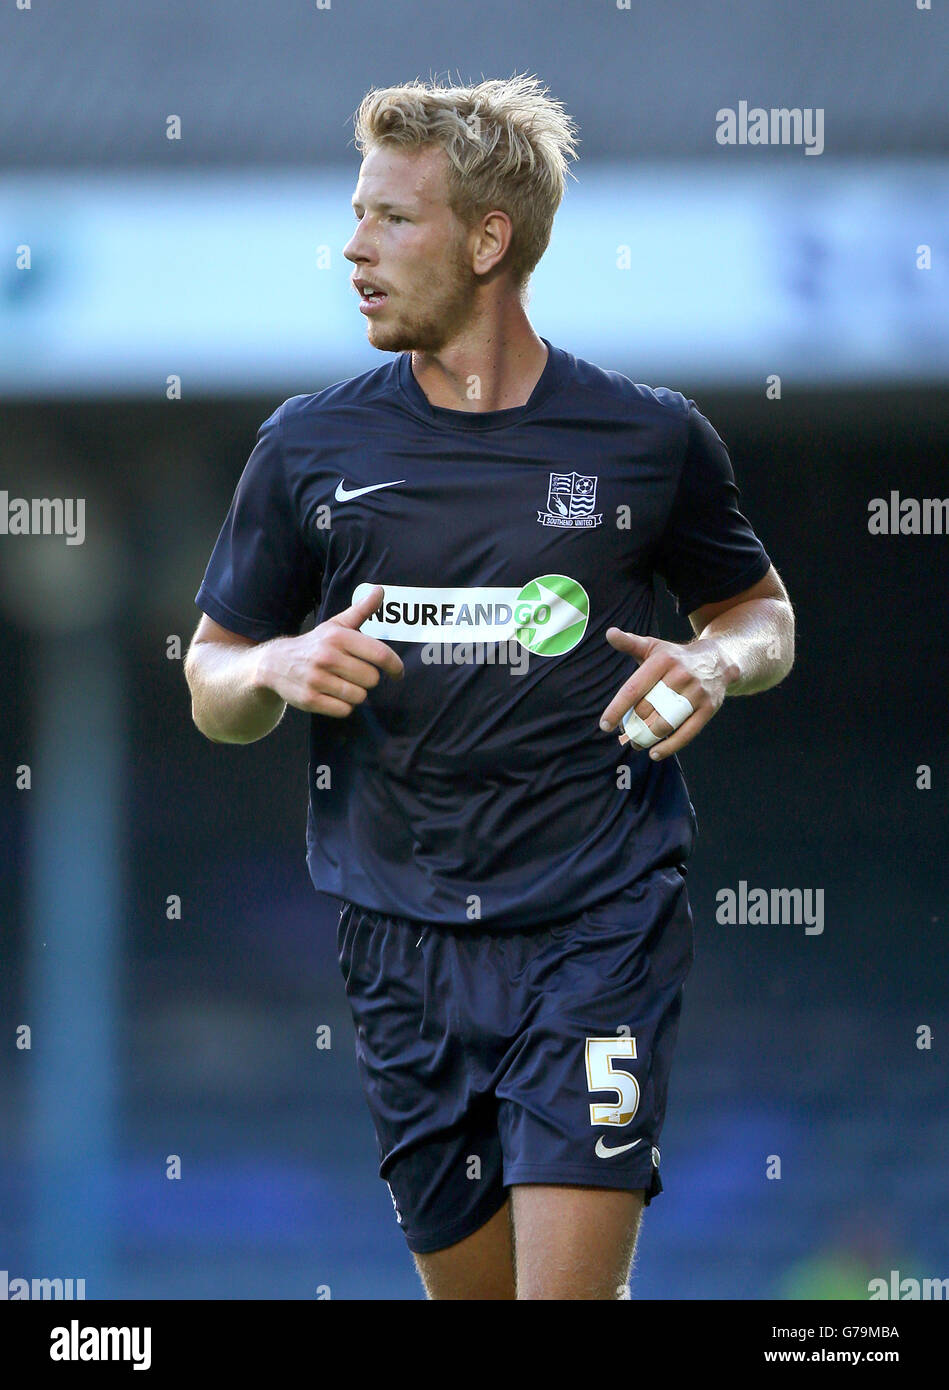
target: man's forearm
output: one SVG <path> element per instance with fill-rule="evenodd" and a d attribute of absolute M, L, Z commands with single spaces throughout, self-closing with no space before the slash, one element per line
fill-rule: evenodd
<path fill-rule="evenodd" d="M 259 740 L 271 732 L 281 720 L 286 708 L 285 701 L 261 682 L 262 646 L 234 646 L 221 642 L 204 641 L 191 644 L 185 663 L 185 675 L 191 692 L 193 720 L 199 731 L 213 742 L 244 744 Z"/>
<path fill-rule="evenodd" d="M 776 598 L 760 598 L 741 603 L 712 619 L 697 636 L 696 642 L 714 641 L 720 650 L 725 664 L 736 666 L 741 674 L 727 686 L 727 696 L 752 694 L 769 689 L 783 680 L 793 666 L 795 628 L 793 611 L 789 602 Z"/>

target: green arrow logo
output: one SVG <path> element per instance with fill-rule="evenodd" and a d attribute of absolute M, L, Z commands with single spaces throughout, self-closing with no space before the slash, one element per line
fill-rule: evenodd
<path fill-rule="evenodd" d="M 546 575 L 531 581 L 520 590 L 514 608 L 515 620 L 518 624 L 514 634 L 517 641 L 537 655 L 556 656 L 566 653 L 578 644 L 584 634 L 589 615 L 589 596 L 580 584 L 563 575 Z"/>

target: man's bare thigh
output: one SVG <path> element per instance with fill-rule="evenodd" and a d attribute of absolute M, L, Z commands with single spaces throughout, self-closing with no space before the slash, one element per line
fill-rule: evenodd
<path fill-rule="evenodd" d="M 441 1251 L 414 1255 L 429 1300 L 613 1300 L 624 1296 L 643 1207 L 643 1190 L 625 1191 L 597 1188 L 532 1184 L 514 1186 L 504 1207 L 475 1233 Z"/>

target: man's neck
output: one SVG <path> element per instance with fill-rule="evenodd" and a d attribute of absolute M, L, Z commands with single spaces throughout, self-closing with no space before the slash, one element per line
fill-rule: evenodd
<path fill-rule="evenodd" d="M 512 409 L 526 404 L 544 371 L 548 354 L 547 348 L 531 326 L 520 305 L 509 322 L 495 325 L 487 332 L 483 322 L 467 330 L 444 349 L 436 353 L 412 352 L 412 371 L 419 386 L 432 406 L 462 411 L 479 412 Z"/>

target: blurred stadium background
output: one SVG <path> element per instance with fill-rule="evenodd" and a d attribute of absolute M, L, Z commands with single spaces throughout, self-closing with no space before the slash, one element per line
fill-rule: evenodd
<path fill-rule="evenodd" d="M 85 1277 L 92 1298 L 419 1298 L 420 1290 L 376 1168 L 374 1140 L 354 1070 L 351 1027 L 334 953 L 336 905 L 312 895 L 304 863 L 306 719 L 292 713 L 273 737 L 247 749 L 212 747 L 193 730 L 180 659 L 198 616 L 191 601 L 258 425 L 284 399 L 374 366 L 341 257 L 357 165 L 349 119 L 367 87 L 434 75 L 464 80 L 536 71 L 579 123 L 583 143 L 549 252 L 534 278 L 530 312 L 538 332 L 583 357 L 694 397 L 730 446 L 747 511 L 788 585 L 799 615 L 799 660 L 787 684 L 763 698 L 732 702 L 682 759 L 702 834 L 689 871 L 697 940 L 662 1146 L 666 1193 L 646 1214 L 632 1292 L 638 1298 L 865 1297 L 872 1276 L 949 1277 L 946 886 L 946 536 L 869 536 L 868 500 L 949 493 L 949 169 L 944 82 L 947 12 L 869 0 L 736 0 L 728 6 L 482 0 L 476 7 L 278 0 L 267 7 L 102 2 L 5 10 L 0 18 L 0 486 L 12 497 L 85 497 L 87 541 L 0 536 L 2 939 L 0 977 L 0 1270 L 26 1277 Z M 718 145 L 715 112 L 739 104 L 825 110 L 825 152 Z M 718 925 L 714 894 L 743 880 L 754 886 L 824 889 L 826 929 Z M 661 595 L 663 634 L 689 633 Z M 781 1180 L 766 1180 L 768 1155 L 782 1157 Z"/>

